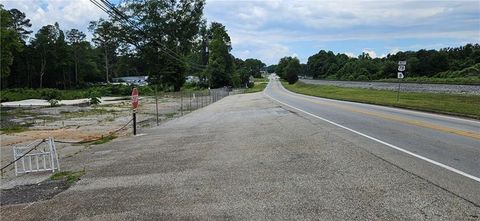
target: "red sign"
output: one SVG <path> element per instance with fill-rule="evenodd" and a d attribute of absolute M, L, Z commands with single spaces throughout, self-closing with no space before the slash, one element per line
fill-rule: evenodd
<path fill-rule="evenodd" d="M 138 91 L 136 87 L 135 86 L 132 90 L 131 98 L 132 104 L 132 109 L 135 110 L 137 109 L 138 105 Z"/>

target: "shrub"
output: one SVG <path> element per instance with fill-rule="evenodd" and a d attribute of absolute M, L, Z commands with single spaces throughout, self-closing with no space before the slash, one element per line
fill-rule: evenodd
<path fill-rule="evenodd" d="M 100 100 L 99 97 L 101 97 L 100 93 L 97 89 L 93 88 L 88 91 L 88 96 L 90 100 L 90 104 L 96 105 L 102 102 Z"/>
<path fill-rule="evenodd" d="M 51 107 L 59 106 L 58 105 L 59 101 L 56 99 L 49 99 L 48 102 L 49 102 Z"/>
<path fill-rule="evenodd" d="M 41 89 L 40 91 L 40 95 L 42 99 L 49 100 L 60 100 L 62 99 L 62 95 L 60 91 L 57 89 L 53 89 L 48 88 L 44 89 Z"/>

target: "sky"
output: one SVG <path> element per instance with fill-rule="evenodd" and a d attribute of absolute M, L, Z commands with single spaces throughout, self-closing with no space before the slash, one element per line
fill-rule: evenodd
<path fill-rule="evenodd" d="M 225 25 L 232 40 L 232 55 L 243 59 L 257 58 L 268 64 L 276 64 L 283 56 L 294 56 L 307 63 L 308 57 L 322 50 L 330 50 L 336 53 L 344 53 L 350 56 L 357 56 L 364 52 L 373 57 L 381 57 L 400 51 L 427 49 L 438 49 L 448 47 L 456 47 L 470 43 L 480 43 L 480 0 L 469 1 L 465 0 L 449 1 L 441 0 L 433 1 L 429 0 L 419 1 L 391 0 L 374 1 L 348 0 L 339 1 L 329 0 L 262 0 L 207 0 L 204 12 L 206 19 L 210 22 L 215 21 Z M 24 12 L 32 21 L 32 30 L 36 31 L 42 26 L 58 22 L 63 30 L 74 28 L 87 32 L 88 22 L 107 15 L 88 0 L 1 0 L 6 9 L 16 8 Z"/>

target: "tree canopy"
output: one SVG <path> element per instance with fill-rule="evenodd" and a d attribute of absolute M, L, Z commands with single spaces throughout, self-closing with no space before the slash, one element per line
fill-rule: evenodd
<path fill-rule="evenodd" d="M 445 48 L 438 50 L 426 50 L 399 52 L 395 54 L 390 54 L 382 58 L 371 58 L 368 54 L 364 53 L 355 58 L 349 57 L 344 54 L 336 54 L 322 50 L 308 58 L 306 75 L 320 79 L 353 80 L 360 80 L 362 81 L 383 79 L 396 77 L 397 69 L 397 62 L 403 60 L 407 60 L 406 77 L 469 77 L 471 76 L 480 77 L 480 69 L 478 69 L 480 61 L 480 44 L 468 44 L 464 46 L 453 48 Z"/>
<path fill-rule="evenodd" d="M 37 88 L 41 87 L 68 88 L 83 87 L 96 82 L 111 82 L 113 77 L 138 75 L 149 75 L 151 83 L 161 85 L 164 90 L 180 90 L 187 75 L 197 75 L 201 80 L 200 86 L 209 87 L 239 86 L 248 81 L 249 75 L 258 76 L 264 65 L 260 60 L 248 59 L 237 67 L 233 61 L 237 60 L 231 55 L 232 45 L 230 37 L 225 26 L 217 22 L 208 23 L 203 15 L 205 0 L 153 0 L 149 1 L 133 0 L 124 2 L 116 7 L 119 14 L 95 21 L 91 21 L 88 29 L 92 36 L 91 41 L 87 40 L 88 34 L 76 29 L 62 30 L 58 23 L 46 25 L 32 35 L 31 22 L 24 13 L 16 9 L 6 10 L 0 4 L 1 20 L 2 55 L 1 72 L 2 87 L 26 87 Z"/>

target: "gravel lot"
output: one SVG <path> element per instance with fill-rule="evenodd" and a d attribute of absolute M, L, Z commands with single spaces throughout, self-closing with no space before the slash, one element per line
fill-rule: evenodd
<path fill-rule="evenodd" d="M 5 220 L 146 220 L 370 220 L 477 220 L 480 215 L 480 208 L 465 200 L 368 152 L 368 147 L 377 144 L 365 141 L 355 142 L 351 133 L 334 126 L 285 109 L 265 97 L 261 93 L 230 96 L 216 103 L 154 128 L 146 129 L 143 136 L 119 138 L 109 143 L 96 146 L 68 159 L 64 164 L 69 169 L 86 167 L 86 175 L 72 187 L 49 200 L 28 204 L 7 205 L 0 209 L 1 215 Z"/>
<path fill-rule="evenodd" d="M 480 95 L 480 85 L 457 85 L 435 84 L 429 84 L 407 83 L 401 83 L 401 91 L 410 92 L 421 92 L 442 93 L 463 94 Z M 314 80 L 302 79 L 299 81 L 310 84 L 325 85 L 332 85 L 342 87 L 364 88 L 371 89 L 396 90 L 398 89 L 398 83 L 376 82 L 367 82 L 345 81 Z"/>

